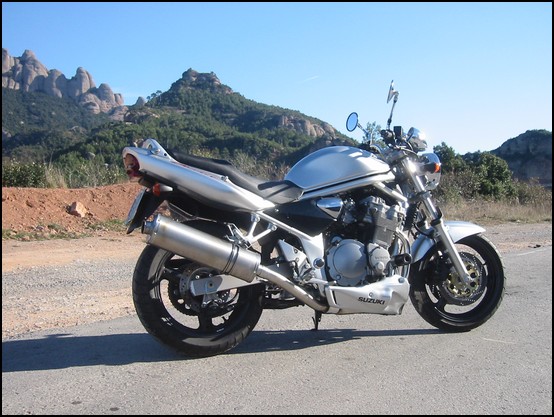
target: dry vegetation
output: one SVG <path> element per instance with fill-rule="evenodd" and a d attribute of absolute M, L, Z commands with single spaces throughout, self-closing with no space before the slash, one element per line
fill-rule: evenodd
<path fill-rule="evenodd" d="M 446 218 L 453 220 L 469 221 L 481 224 L 497 224 L 514 222 L 527 223 L 533 223 L 552 222 L 552 200 L 533 205 L 529 204 L 525 205 L 502 202 L 472 201 L 465 201 L 458 203 L 451 203 L 443 205 L 441 208 Z"/>

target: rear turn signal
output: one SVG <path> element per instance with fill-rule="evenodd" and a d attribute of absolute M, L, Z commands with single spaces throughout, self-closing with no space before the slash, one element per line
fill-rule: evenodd
<path fill-rule="evenodd" d="M 159 183 L 157 183 L 153 185 L 151 189 L 153 194 L 158 197 L 159 197 L 164 193 L 170 192 L 173 191 L 173 188 L 169 186 Z"/>

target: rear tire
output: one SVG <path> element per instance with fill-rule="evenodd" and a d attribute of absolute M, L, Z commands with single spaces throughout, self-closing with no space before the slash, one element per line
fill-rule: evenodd
<path fill-rule="evenodd" d="M 413 305 L 422 318 L 435 327 L 452 332 L 459 332 L 468 331 L 481 325 L 491 318 L 498 308 L 503 298 L 505 289 L 505 279 L 504 268 L 501 257 L 491 241 L 481 235 L 473 235 L 462 239 L 455 244 L 470 274 L 474 278 L 474 282 L 471 286 L 463 283 L 447 264 L 447 260 L 439 253 L 435 247 L 419 265 L 415 265 L 411 277 L 410 297 Z"/>
<path fill-rule="evenodd" d="M 223 353 L 235 347 L 249 335 L 257 323 L 263 311 L 262 302 L 264 286 L 260 284 L 247 286 L 220 292 L 214 295 L 193 297 L 187 285 L 191 280 L 219 272 L 162 249 L 152 246 L 146 246 L 137 262 L 133 277 L 133 299 L 136 311 L 141 322 L 147 331 L 162 343 L 189 357 L 207 357 Z"/>

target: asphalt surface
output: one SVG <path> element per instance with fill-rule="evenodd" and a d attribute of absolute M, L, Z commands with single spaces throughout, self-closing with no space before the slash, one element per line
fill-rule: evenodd
<path fill-rule="evenodd" d="M 229 353 L 204 359 L 185 359 L 154 340 L 142 327 L 136 316 L 63 329 L 36 332 L 2 342 L 2 414 L 220 414 L 310 414 L 317 415 L 340 414 L 409 414 L 442 415 L 459 414 L 552 415 L 552 249 L 550 245 L 504 254 L 507 276 L 506 295 L 497 313 L 484 325 L 470 332 L 459 334 L 443 333 L 427 324 L 408 303 L 400 316 L 353 315 L 343 316 L 324 315 L 318 331 L 312 331 L 312 311 L 306 307 L 264 312 L 256 329 L 243 343 Z"/>

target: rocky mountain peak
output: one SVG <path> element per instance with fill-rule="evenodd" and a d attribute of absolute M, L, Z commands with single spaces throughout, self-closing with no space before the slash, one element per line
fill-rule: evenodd
<path fill-rule="evenodd" d="M 205 89 L 211 91 L 218 91 L 227 94 L 233 93 L 233 90 L 227 86 L 222 84 L 221 82 L 214 72 L 206 73 L 201 73 L 190 68 L 183 73 L 181 79 L 174 84 L 180 89 L 184 88 L 187 89 Z"/>
<path fill-rule="evenodd" d="M 29 92 L 39 91 L 58 98 L 69 98 L 93 113 L 97 114 L 101 112 L 109 114 L 114 120 L 121 120 L 126 110 L 122 94 L 115 94 L 106 83 L 97 88 L 90 73 L 82 67 L 78 67 L 75 76 L 69 79 L 60 71 L 56 69 L 48 70 L 36 57 L 33 51 L 26 49 L 21 57 L 12 57 L 6 49 L 2 48 L 2 87 Z"/>
<path fill-rule="evenodd" d="M 552 132 L 544 130 L 528 130 L 526 132 L 508 140 L 499 147 L 490 152 L 503 159 L 506 160 L 515 177 L 522 180 L 538 179 L 541 184 L 548 187 L 552 187 Z"/>

